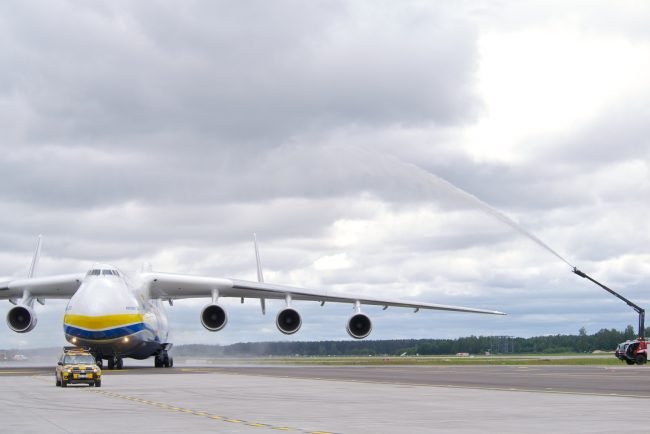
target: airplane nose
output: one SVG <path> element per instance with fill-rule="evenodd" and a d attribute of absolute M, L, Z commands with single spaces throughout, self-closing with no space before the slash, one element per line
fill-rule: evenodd
<path fill-rule="evenodd" d="M 68 304 L 64 318 L 64 329 L 70 340 L 76 338 L 77 340 L 92 341 L 119 340 L 127 337 L 144 329 L 143 312 L 138 309 L 137 300 L 121 280 L 113 279 L 86 279 Z"/>
<path fill-rule="evenodd" d="M 71 299 L 69 303 L 66 312 L 87 315 L 103 315 L 115 313 L 138 311 L 138 302 L 126 285 L 121 279 L 105 278 L 87 278 L 80 287 Z"/>

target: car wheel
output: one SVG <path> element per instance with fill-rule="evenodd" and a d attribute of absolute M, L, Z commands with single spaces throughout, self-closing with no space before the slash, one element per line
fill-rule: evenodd
<path fill-rule="evenodd" d="M 63 380 L 61 382 L 61 387 L 65 387 L 63 388 L 67 387 L 67 381 Z"/>
<path fill-rule="evenodd" d="M 637 365 L 642 365 L 646 363 L 647 362 L 647 358 L 645 354 L 638 354 L 635 359 Z"/>
<path fill-rule="evenodd" d="M 94 384 L 95 387 L 101 387 L 101 381 L 96 381 Z"/>

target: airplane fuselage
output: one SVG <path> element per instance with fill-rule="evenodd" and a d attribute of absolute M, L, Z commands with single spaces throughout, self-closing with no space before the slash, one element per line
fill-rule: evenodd
<path fill-rule="evenodd" d="M 88 347 L 101 359 L 124 358 L 144 359 L 160 353 L 168 343 L 168 320 L 161 301 L 150 299 L 145 291 L 132 284 L 127 277 L 113 267 L 102 265 L 90 270 L 67 305 L 63 323 L 65 336 L 68 342 L 77 346 Z"/>

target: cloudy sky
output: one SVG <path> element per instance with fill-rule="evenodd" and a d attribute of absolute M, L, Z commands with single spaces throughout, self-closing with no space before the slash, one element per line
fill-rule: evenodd
<path fill-rule="evenodd" d="M 8 1 L 0 3 L 0 280 L 26 276 L 38 233 L 45 237 L 39 275 L 86 271 L 94 261 L 108 262 L 130 272 L 151 261 L 154 270 L 255 279 L 252 233 L 257 232 L 267 282 L 507 311 L 508 317 L 366 308 L 374 323 L 372 338 L 442 338 L 475 335 L 531 336 L 624 327 L 637 321 L 636 314 L 617 299 L 569 271 L 572 263 L 645 307 L 650 303 L 650 7 L 646 2 L 550 1 L 449 2 L 313 1 L 157 1 Z M 179 301 L 169 311 L 175 344 L 251 341 L 343 339 L 350 306 L 295 303 L 303 315 L 303 329 L 290 339 L 274 329 L 274 314 L 282 305 L 274 302 L 264 317 L 255 301 L 227 303 L 230 321 L 223 331 L 211 334 L 201 327 L 198 313 L 207 300 Z M 32 333 L 18 335 L 0 326 L 0 348 L 63 345 L 62 321 L 64 301 L 36 307 L 40 322 Z M 481 199 L 541 239 L 567 261 L 563 261 L 489 213 L 447 182 Z M 2 316 L 11 305 L 2 301 Z"/>

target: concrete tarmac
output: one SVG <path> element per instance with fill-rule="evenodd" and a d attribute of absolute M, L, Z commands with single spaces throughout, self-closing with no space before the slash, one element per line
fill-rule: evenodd
<path fill-rule="evenodd" d="M 548 433 L 609 433 L 623 429 L 627 433 L 648 433 L 647 409 L 650 392 L 647 383 L 650 369 L 601 368 L 559 367 L 530 367 L 530 372 L 515 375 L 517 367 L 438 367 L 449 381 L 433 384 L 412 379 L 421 379 L 434 370 L 427 367 L 392 367 L 387 368 L 351 367 L 284 367 L 269 371 L 259 371 L 262 367 L 220 367 L 214 368 L 179 366 L 172 369 L 133 368 L 120 371 L 106 371 L 102 387 L 70 386 L 64 389 L 55 387 L 52 373 L 33 368 L 16 369 L 0 368 L 0 433 L 102 433 L 129 432 L 146 433 L 211 432 L 234 433 L 268 433 L 282 431 L 298 433 Z M 625 380 L 636 377 L 643 386 L 628 396 L 582 390 L 549 390 L 507 386 L 509 380 L 493 380 L 498 387 L 481 383 L 478 378 L 523 378 L 527 376 L 543 378 L 542 374 L 554 382 L 597 383 L 611 377 Z M 543 368 L 535 375 L 532 369 Z"/>
<path fill-rule="evenodd" d="M 463 388 L 464 387 L 489 390 L 527 391 L 650 398 L 650 369 L 646 367 L 558 366 L 391 366 L 293 366 L 226 366 L 215 368 L 218 372 L 309 379 L 330 379 L 371 382 L 391 384 L 420 385 Z"/>

